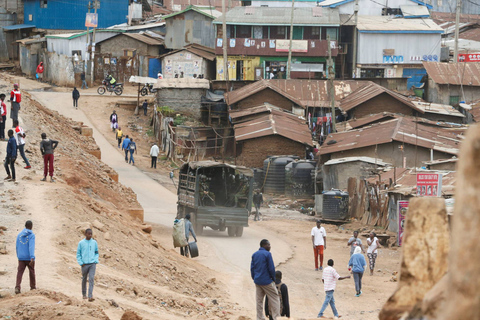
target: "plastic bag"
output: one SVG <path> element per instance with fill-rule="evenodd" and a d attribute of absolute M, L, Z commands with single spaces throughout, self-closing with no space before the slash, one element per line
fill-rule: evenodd
<path fill-rule="evenodd" d="M 173 229 L 173 235 L 172 233 L 174 247 L 184 247 L 188 245 L 185 234 L 185 222 L 183 218 L 181 219 L 175 219 Z"/>
<path fill-rule="evenodd" d="M 36 73 L 36 79 L 39 79 L 39 75 L 40 74 Z"/>

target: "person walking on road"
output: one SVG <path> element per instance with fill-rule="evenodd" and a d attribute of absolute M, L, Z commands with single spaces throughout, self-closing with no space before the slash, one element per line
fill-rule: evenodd
<path fill-rule="evenodd" d="M 126 135 L 124 140 L 123 141 L 122 145 L 122 149 L 125 153 L 125 162 L 128 163 L 128 156 L 130 139 L 128 135 Z"/>
<path fill-rule="evenodd" d="M 367 250 L 367 254 L 369 261 L 370 275 L 373 276 L 375 264 L 378 252 L 377 251 L 377 247 L 381 247 L 378 239 L 375 232 L 371 232 L 369 236 L 369 238 L 367 238 L 368 249 Z"/>
<path fill-rule="evenodd" d="M 6 155 L 4 165 L 7 175 L 6 179 L 4 180 L 9 181 L 16 182 L 15 163 L 17 156 L 17 144 L 12 129 L 8 130 L 8 135 L 9 139 L 7 144 Z"/>
<path fill-rule="evenodd" d="M 13 125 L 13 120 L 18 120 L 18 115 L 21 108 L 20 104 L 21 102 L 21 92 L 19 89 L 19 85 L 15 83 L 14 88 L 11 92 L 10 96 L 11 108 L 10 117 L 12 120 L 12 127 Z"/>
<path fill-rule="evenodd" d="M 288 289 L 286 285 L 287 284 L 282 283 L 282 272 L 277 270 L 275 273 L 275 285 L 277 289 L 279 300 L 280 298 L 280 315 L 285 317 L 290 318 L 290 310 L 288 293 Z M 270 320 L 273 320 L 269 307 L 268 302 L 268 297 L 266 297 L 265 300 L 265 312 L 266 316 L 268 316 Z"/>
<path fill-rule="evenodd" d="M 72 92 L 73 104 L 73 105 L 74 108 L 78 109 L 78 101 L 80 97 L 80 94 L 77 88 L 75 86 Z"/>
<path fill-rule="evenodd" d="M 4 101 L 5 101 L 6 95 L 4 94 L 0 94 L 0 139 L 1 141 L 5 140 L 5 129 L 6 123 L 7 107 Z"/>
<path fill-rule="evenodd" d="M 31 167 L 29 163 L 28 159 L 25 154 L 25 139 L 26 135 L 23 129 L 19 125 L 18 120 L 17 120 L 15 121 L 14 122 L 15 132 L 15 136 L 17 144 L 17 146 L 21 156 L 23 159 L 26 165 L 24 168 L 26 169 L 30 169 Z"/>
<path fill-rule="evenodd" d="M 326 230 L 321 225 L 321 220 L 317 220 L 316 226 L 312 228 L 311 233 L 311 237 L 314 251 L 315 265 L 315 271 L 323 270 L 323 266 L 324 250 L 326 250 Z M 320 259 L 320 268 L 318 262 Z"/>
<path fill-rule="evenodd" d="M 190 233 L 192 235 L 196 243 L 197 241 L 197 240 L 195 232 L 192 224 L 190 220 L 191 219 L 191 215 L 190 214 L 186 214 L 184 222 L 185 222 L 185 235 L 187 243 L 188 244 L 189 242 Z M 186 257 L 189 257 L 188 246 L 185 247 L 180 247 L 180 253 Z"/>
<path fill-rule="evenodd" d="M 350 276 L 341 277 L 333 267 L 335 262 L 330 258 L 327 263 L 329 265 L 325 269 L 322 276 L 322 281 L 324 284 L 324 289 L 326 296 L 323 304 L 319 313 L 317 317 L 320 318 L 327 318 L 323 316 L 324 312 L 330 303 L 334 316 L 334 318 L 337 319 L 341 317 L 338 313 L 335 305 L 334 292 L 336 285 L 337 280 L 342 280 L 350 278 Z"/>
<path fill-rule="evenodd" d="M 155 168 L 156 169 L 157 160 L 160 150 L 159 152 L 159 148 L 155 142 L 151 148 L 150 152 L 151 160 L 151 168 Z"/>
<path fill-rule="evenodd" d="M 123 130 L 122 132 L 121 127 L 118 127 L 116 134 L 116 138 L 118 143 L 118 148 L 122 147 L 121 146 L 123 135 Z"/>
<path fill-rule="evenodd" d="M 144 100 L 143 104 L 142 105 L 144 111 L 144 115 L 147 116 L 148 103 L 147 100 Z"/>
<path fill-rule="evenodd" d="M 253 203 L 256 211 L 255 214 L 254 221 L 260 221 L 260 210 L 259 212 L 262 202 L 263 204 L 263 196 L 259 189 L 256 189 L 255 193 L 253 196 Z"/>
<path fill-rule="evenodd" d="M 132 165 L 135 165 L 135 163 L 133 155 L 137 151 L 136 144 L 133 140 L 133 138 L 130 138 L 130 141 L 128 145 L 128 148 L 130 152 L 130 158 L 128 164 L 132 163 Z"/>
<path fill-rule="evenodd" d="M 361 288 L 362 290 L 362 279 L 366 265 L 366 261 L 364 255 L 363 256 L 361 247 L 357 246 L 355 249 L 354 253 L 350 258 L 348 265 L 351 269 L 352 270 L 355 284 L 356 293 L 356 297 L 359 297 L 362 293 Z"/>
<path fill-rule="evenodd" d="M 115 131 L 118 127 L 118 115 L 117 115 L 115 110 L 113 110 L 113 112 L 110 116 L 110 122 L 112 131 Z"/>
<path fill-rule="evenodd" d="M 36 72 L 36 77 L 38 81 L 42 82 L 43 80 L 44 67 L 43 62 L 42 63 L 41 61 L 37 67 Z"/>
<path fill-rule="evenodd" d="M 86 80 L 85 72 L 83 71 L 81 74 L 81 80 L 82 82 L 81 89 L 88 89 L 88 86 Z"/>
<path fill-rule="evenodd" d="M 40 146 L 40 150 L 44 159 L 44 178 L 40 181 L 47 181 L 47 172 L 50 176 L 51 182 L 55 182 L 53 177 L 54 169 L 54 151 L 57 146 L 59 142 L 55 140 L 47 139 L 47 135 L 44 133 L 41 134 L 42 140 Z"/>
<path fill-rule="evenodd" d="M 360 247 L 362 252 L 364 252 L 363 245 L 362 247 L 362 242 L 360 238 L 358 238 L 358 231 L 354 231 L 353 234 L 353 235 L 348 241 L 347 246 L 351 246 L 350 252 L 350 256 L 352 256 L 354 253 L 356 247 Z"/>
<path fill-rule="evenodd" d="M 89 288 L 88 289 L 88 301 L 92 302 L 92 301 L 96 300 L 93 297 L 94 279 L 96 270 L 96 266 L 99 262 L 99 256 L 98 245 L 96 240 L 92 239 L 93 233 L 91 228 L 85 230 L 85 239 L 81 240 L 78 244 L 76 256 L 78 264 L 81 266 L 82 280 L 82 293 L 83 299 L 87 299 L 87 288 L 86 286 L 88 277 Z"/>
<path fill-rule="evenodd" d="M 267 296 L 269 303 L 270 315 L 275 320 L 280 316 L 280 302 L 277 289 L 275 285 L 275 267 L 272 256 L 270 252 L 271 248 L 270 242 L 266 239 L 260 241 L 260 248 L 252 256 L 250 272 L 251 270 L 251 275 L 256 287 L 256 306 L 257 320 L 265 320 L 263 308 L 263 301 L 265 296 Z"/>
<path fill-rule="evenodd" d="M 25 227 L 18 235 L 16 241 L 16 252 L 18 261 L 18 265 L 15 289 L 16 294 L 21 294 L 21 284 L 24 272 L 27 267 L 29 271 L 30 289 L 32 290 L 36 290 L 35 263 L 35 235 L 32 230 L 33 226 L 33 222 L 29 220 L 25 222 Z"/>

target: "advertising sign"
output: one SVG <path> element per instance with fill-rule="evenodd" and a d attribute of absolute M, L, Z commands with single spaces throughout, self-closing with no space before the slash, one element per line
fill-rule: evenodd
<path fill-rule="evenodd" d="M 461 62 L 480 62 L 480 53 L 475 53 L 471 54 L 458 54 L 458 61 Z"/>
<path fill-rule="evenodd" d="M 292 40 L 292 52 L 308 52 L 308 41 L 306 40 Z M 289 50 L 290 40 L 276 40 L 276 51 L 279 52 L 288 52 Z"/>
<path fill-rule="evenodd" d="M 98 14 L 94 13 L 87 13 L 86 15 L 86 19 L 85 26 L 88 27 L 97 27 L 98 25 Z"/>
<path fill-rule="evenodd" d="M 430 173 L 417 173 L 417 196 L 429 196 L 436 197 L 441 196 L 442 180 L 442 174 Z"/>
<path fill-rule="evenodd" d="M 399 200 L 397 203 L 398 226 L 398 245 L 400 246 L 402 245 L 405 228 L 406 218 L 406 214 L 407 216 L 409 202 L 405 200 Z"/>

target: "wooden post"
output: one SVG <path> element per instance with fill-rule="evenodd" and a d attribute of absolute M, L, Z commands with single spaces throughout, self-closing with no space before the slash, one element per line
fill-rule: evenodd
<path fill-rule="evenodd" d="M 137 98 L 137 103 L 134 114 L 137 115 L 138 115 L 139 111 L 139 107 L 140 93 L 140 83 L 138 83 Z"/>

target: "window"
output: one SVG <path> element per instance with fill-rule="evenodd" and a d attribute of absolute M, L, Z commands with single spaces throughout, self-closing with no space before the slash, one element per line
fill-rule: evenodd
<path fill-rule="evenodd" d="M 48 0 L 41 0 L 40 3 L 40 8 L 47 8 L 47 6 Z"/>
<path fill-rule="evenodd" d="M 236 38 L 251 38 L 252 36 L 252 28 L 253 27 L 244 25 L 240 25 L 236 27 Z"/>
<path fill-rule="evenodd" d="M 337 40 L 337 28 L 326 28 L 326 36 L 331 38 L 330 39 L 331 41 L 336 40 Z"/>
<path fill-rule="evenodd" d="M 459 103 L 460 99 L 460 97 L 458 96 L 450 96 L 449 104 L 451 105 L 455 105 Z"/>
<path fill-rule="evenodd" d="M 251 6 L 251 1 L 242 1 L 242 6 Z"/>
<path fill-rule="evenodd" d="M 319 40 L 320 38 L 321 32 L 321 28 L 319 27 L 304 27 L 303 39 L 308 40 Z"/>
<path fill-rule="evenodd" d="M 286 28 L 283 26 L 279 26 L 277 27 L 270 27 L 270 39 L 285 39 L 286 37 Z"/>
<path fill-rule="evenodd" d="M 320 35 L 320 27 L 311 27 L 311 35 L 314 36 L 319 37 Z"/>

